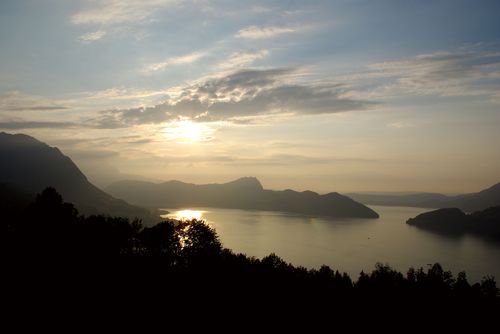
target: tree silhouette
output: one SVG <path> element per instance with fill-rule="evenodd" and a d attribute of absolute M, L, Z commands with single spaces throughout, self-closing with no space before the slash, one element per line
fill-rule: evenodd
<path fill-rule="evenodd" d="M 17 239 L 20 247 L 25 251 L 30 252 L 34 255 L 38 253 L 51 252 L 60 255 L 64 254 L 64 249 L 73 247 L 74 235 L 74 227 L 78 221 L 78 212 L 72 204 L 63 202 L 61 195 L 53 188 L 49 187 L 36 196 L 35 201 L 26 209 L 19 222 L 15 226 Z"/>
<path fill-rule="evenodd" d="M 148 228 L 144 228 L 139 235 L 139 240 L 142 246 L 141 251 L 147 254 L 164 257 L 166 262 L 170 265 L 174 264 L 177 258 L 180 254 L 181 245 L 180 241 L 180 237 L 177 231 L 175 221 L 171 220 L 169 221 L 165 221 Z"/>
<path fill-rule="evenodd" d="M 214 229 L 203 221 L 194 219 L 192 220 L 178 222 L 177 229 L 181 245 L 181 251 L 183 259 L 189 264 L 195 264 L 200 265 L 207 261 L 209 262 L 215 260 L 221 252 L 222 246 L 220 241 Z"/>
<path fill-rule="evenodd" d="M 500 291 L 496 285 L 495 277 L 487 275 L 489 276 L 484 277 L 481 282 L 481 287 L 480 287 L 482 295 L 486 296 L 488 298 L 493 299 L 497 297 Z"/>

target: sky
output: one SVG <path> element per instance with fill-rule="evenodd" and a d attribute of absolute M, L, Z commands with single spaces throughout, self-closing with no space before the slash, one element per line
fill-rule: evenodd
<path fill-rule="evenodd" d="M 448 193 L 475 192 L 500 181 L 500 2 L 483 0 L 377 0 L 283 1 L 177 0 L 1 0 L 0 5 L 0 131 L 29 134 L 61 150 L 73 159 L 92 182 L 102 187 L 119 179 L 172 180 L 199 183 L 226 182 L 244 176 L 256 176 L 266 188 L 345 192 L 364 191 L 432 191 Z"/>

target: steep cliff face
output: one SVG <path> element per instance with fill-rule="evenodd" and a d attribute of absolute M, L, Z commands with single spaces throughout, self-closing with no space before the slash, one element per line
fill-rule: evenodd
<path fill-rule="evenodd" d="M 149 221 L 153 219 L 148 210 L 130 205 L 124 201 L 112 197 L 89 182 L 86 177 L 69 157 L 65 156 L 58 148 L 51 147 L 27 135 L 0 133 L 0 183 L 7 184 L 24 192 L 32 194 L 38 193 L 48 186 L 56 188 L 67 202 L 72 202 L 83 214 L 104 214 L 134 218 L 138 218 Z"/>

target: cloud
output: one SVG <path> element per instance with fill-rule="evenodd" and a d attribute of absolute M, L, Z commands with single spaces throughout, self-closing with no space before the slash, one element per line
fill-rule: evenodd
<path fill-rule="evenodd" d="M 147 144 L 152 142 L 154 140 L 150 139 L 139 139 L 137 140 L 129 141 L 128 144 L 139 145 Z"/>
<path fill-rule="evenodd" d="M 285 27 L 276 27 L 271 26 L 265 27 L 251 26 L 246 28 L 239 30 L 235 37 L 239 38 L 250 39 L 261 39 L 270 38 L 287 33 L 295 32 L 296 30 L 295 28 Z"/>
<path fill-rule="evenodd" d="M 212 122 L 225 121 L 239 123 L 255 117 L 285 115 L 303 115 L 326 114 L 366 109 L 373 105 L 373 102 L 343 98 L 344 86 L 337 84 L 316 84 L 296 83 L 295 78 L 300 75 L 298 68 L 276 68 L 264 70 L 241 70 L 225 76 L 205 80 L 182 88 L 175 98 L 168 98 L 163 103 L 150 107 L 145 107 L 102 111 L 98 117 L 89 121 L 98 127 L 111 128 L 124 127 L 142 124 L 152 124 L 180 120 L 189 120 L 203 122 Z"/>
<path fill-rule="evenodd" d="M 230 55 L 223 63 L 219 64 L 218 68 L 222 70 L 234 70 L 240 68 L 247 67 L 256 61 L 264 58 L 269 55 L 269 50 L 262 50 L 255 52 L 235 52 Z"/>
<path fill-rule="evenodd" d="M 357 93 L 368 98 L 379 98 L 386 99 L 403 95 L 418 96 L 433 96 L 452 97 L 481 96 L 488 97 L 495 103 L 495 96 L 500 89 L 500 53 L 481 49 L 475 47 L 445 52 L 436 52 L 428 54 L 422 54 L 405 59 L 376 63 L 368 66 L 366 71 L 353 75 L 351 78 L 358 87 Z"/>
<path fill-rule="evenodd" d="M 34 105 L 30 106 L 26 105 L 24 106 L 13 106 L 8 108 L 7 110 L 18 111 L 28 110 L 35 111 L 44 111 L 57 110 L 61 110 L 68 109 L 67 107 L 54 105 L 53 106 L 49 105 L 38 105 L 40 106 Z"/>
<path fill-rule="evenodd" d="M 174 65 L 181 65 L 190 64 L 196 62 L 208 54 L 205 52 L 201 52 L 197 51 L 192 53 L 180 56 L 168 58 L 161 62 L 150 64 L 145 66 L 142 71 L 145 73 L 149 73 L 161 71 L 165 70 L 168 67 Z"/>
<path fill-rule="evenodd" d="M 402 129 L 411 128 L 416 126 L 414 123 L 406 121 L 399 121 L 395 122 L 387 124 L 387 127 L 395 129 Z"/>
<path fill-rule="evenodd" d="M 62 122 L 40 121 L 0 121 L 0 128 L 3 129 L 13 130 L 24 129 L 50 128 L 56 129 L 67 128 L 77 127 L 80 125 L 70 122 Z"/>
<path fill-rule="evenodd" d="M 79 37 L 79 40 L 83 43 L 87 44 L 101 39 L 106 35 L 106 32 L 101 30 L 98 31 L 90 32 L 83 35 Z"/>
<path fill-rule="evenodd" d="M 71 16 L 70 20 L 73 24 L 82 25 L 80 24 L 91 25 L 114 25 L 118 24 L 143 22 L 151 19 L 157 11 L 180 4 L 183 1 L 177 0 L 99 0 L 95 1 L 88 1 L 91 6 L 78 12 Z"/>
<path fill-rule="evenodd" d="M 11 112 L 12 111 L 52 111 L 63 110 L 68 109 L 68 107 L 60 104 L 60 102 L 46 98 L 37 96 L 32 96 L 21 93 L 17 91 L 5 92 L 7 93 L 0 94 L 0 112 L 3 111 Z"/>
<path fill-rule="evenodd" d="M 148 90 L 132 88 L 116 87 L 98 91 L 81 93 L 85 98 L 94 100 L 135 100 L 140 99 L 151 98 L 159 96 L 163 96 L 167 94 L 167 90 Z"/>
<path fill-rule="evenodd" d="M 29 129 L 59 129 L 80 127 L 80 125 L 69 120 L 61 121 L 61 110 L 65 115 L 71 108 L 65 105 L 66 101 L 55 100 L 43 97 L 29 95 L 16 91 L 10 91 L 0 95 L 0 129 L 12 130 Z"/>

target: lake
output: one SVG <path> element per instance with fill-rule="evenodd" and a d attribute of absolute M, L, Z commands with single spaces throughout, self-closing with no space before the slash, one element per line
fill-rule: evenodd
<path fill-rule="evenodd" d="M 234 251 L 261 258 L 273 252 L 288 262 L 310 268 L 318 268 L 323 264 L 327 264 L 333 269 L 348 273 L 356 280 L 361 270 L 372 271 L 376 262 L 387 263 L 405 274 L 410 266 L 427 268 L 429 264 L 439 262 L 445 270 L 451 270 L 455 277 L 459 271 L 466 271 L 469 282 L 476 282 L 488 274 L 500 279 L 500 245 L 473 236 L 457 237 L 449 237 L 422 230 L 406 224 L 406 220 L 428 210 L 419 208 L 376 206 L 369 206 L 381 215 L 379 219 L 348 219 L 314 218 L 278 212 L 207 208 L 192 208 L 172 211 L 163 217 L 204 219 L 209 225 L 215 228 L 224 246 Z"/>

